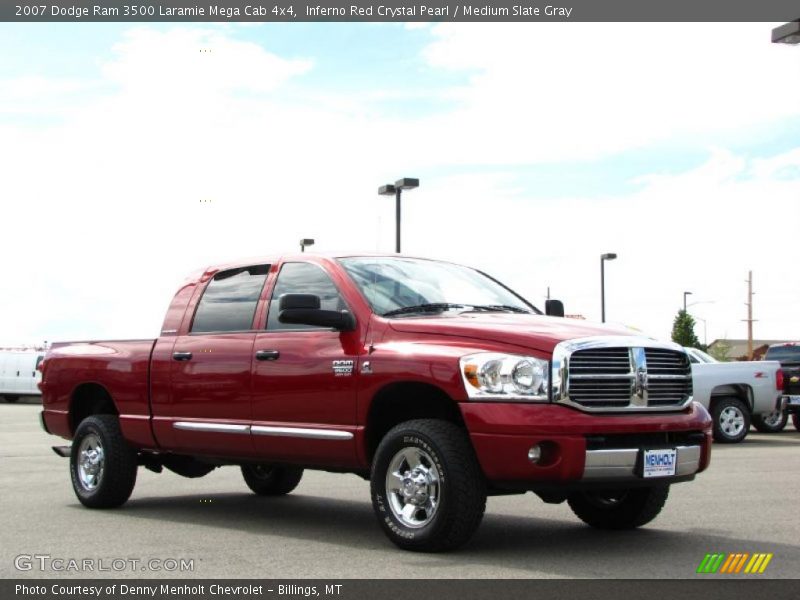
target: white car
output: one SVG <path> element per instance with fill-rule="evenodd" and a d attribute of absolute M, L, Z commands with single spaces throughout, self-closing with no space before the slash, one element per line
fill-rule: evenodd
<path fill-rule="evenodd" d="M 37 384 L 41 379 L 41 374 L 37 369 L 45 354 L 40 351 L 18 350 L 16 351 L 0 351 L 0 396 L 4 397 L 7 402 L 12 403 L 17 401 L 20 396 L 33 396 L 41 394 Z"/>
<path fill-rule="evenodd" d="M 759 431 L 769 432 L 779 430 L 781 418 L 785 427 L 785 418 L 779 409 L 781 387 L 778 375 L 781 364 L 777 361 L 752 361 L 720 362 L 704 352 L 694 348 L 685 348 L 692 365 L 694 400 L 704 405 L 710 412 L 714 420 L 714 440 L 725 443 L 736 443 L 744 440 L 752 423 Z"/>

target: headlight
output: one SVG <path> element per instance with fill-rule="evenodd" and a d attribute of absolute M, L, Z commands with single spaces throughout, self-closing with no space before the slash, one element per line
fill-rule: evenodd
<path fill-rule="evenodd" d="M 535 357 L 493 353 L 480 353 L 465 356 L 460 359 L 460 369 L 469 399 L 476 400 L 547 402 L 549 398 L 549 362 Z"/>

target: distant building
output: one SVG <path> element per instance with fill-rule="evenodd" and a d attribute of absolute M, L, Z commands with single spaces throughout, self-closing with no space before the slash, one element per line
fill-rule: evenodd
<path fill-rule="evenodd" d="M 748 355 L 748 339 L 716 339 L 708 347 L 710 352 L 723 343 L 730 347 L 728 354 L 729 360 L 742 361 L 749 360 Z M 784 343 L 792 340 L 761 340 L 753 339 L 753 360 L 762 360 L 769 346 L 775 344 Z"/>

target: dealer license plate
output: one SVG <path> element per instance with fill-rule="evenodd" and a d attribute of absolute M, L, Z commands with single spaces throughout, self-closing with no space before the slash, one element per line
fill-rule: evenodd
<path fill-rule="evenodd" d="M 659 449 L 657 450 L 644 450 L 643 459 L 643 478 L 650 478 L 674 476 L 676 472 L 677 449 Z"/>

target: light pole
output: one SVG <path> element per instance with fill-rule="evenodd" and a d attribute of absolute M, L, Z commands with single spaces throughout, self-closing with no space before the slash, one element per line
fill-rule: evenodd
<path fill-rule="evenodd" d="M 604 272 L 604 265 L 605 261 L 609 260 L 614 260 L 618 257 L 616 253 L 605 253 L 601 255 L 601 322 L 605 322 L 605 295 Z"/>
<path fill-rule="evenodd" d="M 395 252 L 400 254 L 401 250 L 401 196 L 403 190 L 410 190 L 419 187 L 419 179 L 415 178 L 403 178 L 396 181 L 394 185 L 388 184 L 379 187 L 378 192 L 379 195 L 390 196 L 394 195 L 396 200 L 396 237 Z"/>
<path fill-rule="evenodd" d="M 690 291 L 684 291 L 683 294 L 683 312 L 686 313 L 687 309 L 687 296 L 694 294 Z"/>
<path fill-rule="evenodd" d="M 787 23 L 772 30 L 772 42 L 777 43 L 790 44 L 795 45 L 800 44 L 800 19 Z"/>
<path fill-rule="evenodd" d="M 702 321 L 703 322 L 704 330 L 704 339 L 703 344 L 706 348 L 707 346 L 707 320 L 700 317 L 696 316 L 693 318 L 695 318 Z"/>
<path fill-rule="evenodd" d="M 306 246 L 310 246 L 314 245 L 315 241 L 314 239 L 308 238 L 304 238 L 300 240 L 301 253 L 304 252 Z"/>

